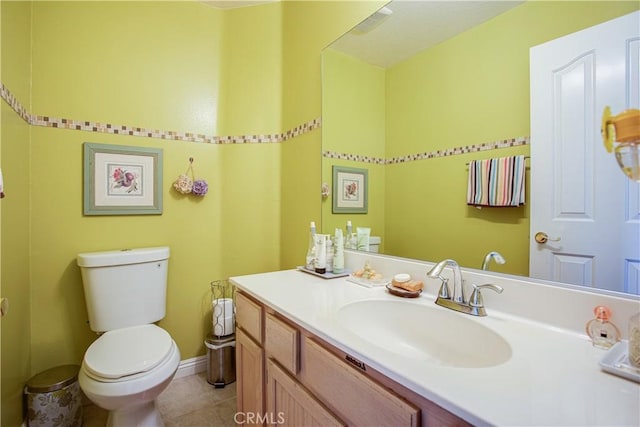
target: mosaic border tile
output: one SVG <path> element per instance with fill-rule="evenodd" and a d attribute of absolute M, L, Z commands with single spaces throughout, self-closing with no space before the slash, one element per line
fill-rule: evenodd
<path fill-rule="evenodd" d="M 132 126 L 59 118 L 29 114 L 27 110 L 7 88 L 4 84 L 0 84 L 0 97 L 24 120 L 30 125 L 55 128 L 123 135 L 201 143 L 216 144 L 248 144 L 271 143 L 280 143 L 321 127 L 321 119 L 317 118 L 281 133 L 228 136 L 212 136 L 187 132 L 155 130 Z"/>
<path fill-rule="evenodd" d="M 26 109 L 17 99 L 5 86 L 4 84 L 0 83 L 0 97 L 25 121 L 30 124 L 31 117 Z"/>
<path fill-rule="evenodd" d="M 324 158 L 338 159 L 373 164 L 379 164 L 383 165 L 388 163 L 384 158 L 376 157 L 364 156 L 355 154 L 341 153 L 327 150 L 322 153 Z"/>
<path fill-rule="evenodd" d="M 329 151 L 323 151 L 323 157 L 328 158 L 354 161 L 368 163 L 388 165 L 393 164 L 406 163 L 412 161 L 422 160 L 450 156 L 497 149 L 528 145 L 530 141 L 530 136 L 522 136 L 486 143 L 476 144 L 468 146 L 455 147 L 447 149 L 413 154 L 386 159 Z"/>
<path fill-rule="evenodd" d="M 0 82 L 0 97 L 29 125 L 84 131 L 190 142 L 213 144 L 248 144 L 281 143 L 321 127 L 321 118 L 317 118 L 281 133 L 228 136 L 212 136 L 187 132 L 155 130 L 138 127 L 51 117 L 30 114 L 27 110 L 8 89 L 4 84 Z M 363 163 L 383 165 L 403 163 L 421 160 L 519 146 L 529 144 L 529 136 L 524 136 L 491 142 L 407 155 L 387 159 L 378 157 L 329 151 L 323 151 L 322 155 L 326 158 L 346 160 Z"/>

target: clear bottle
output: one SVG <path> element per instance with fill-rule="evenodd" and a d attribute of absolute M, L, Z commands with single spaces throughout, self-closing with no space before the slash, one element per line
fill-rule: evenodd
<path fill-rule="evenodd" d="M 620 332 L 616 325 L 608 321 L 610 320 L 611 314 L 610 310 L 604 306 L 596 306 L 594 309 L 595 319 L 590 320 L 586 325 L 586 332 L 592 340 L 592 344 L 597 347 L 605 349 L 608 349 L 620 339 Z"/>
<path fill-rule="evenodd" d="M 631 317 L 629 321 L 629 344 L 628 356 L 630 364 L 635 367 L 640 369 L 640 312 Z"/>
<path fill-rule="evenodd" d="M 351 237 L 353 232 L 352 228 L 352 224 L 350 220 L 348 220 L 346 226 L 346 231 L 344 244 L 344 248 L 347 249 L 354 249 L 352 246 Z"/>
<path fill-rule="evenodd" d="M 333 238 L 331 236 L 327 236 L 326 247 L 327 256 L 326 265 L 326 272 L 332 273 L 333 272 L 334 264 L 334 255 L 335 251 L 333 242 Z"/>
<path fill-rule="evenodd" d="M 308 270 L 314 270 L 315 266 L 316 251 L 315 250 L 315 244 L 316 226 L 314 221 L 310 221 L 310 227 L 309 238 L 307 254 L 306 253 L 305 268 Z"/>

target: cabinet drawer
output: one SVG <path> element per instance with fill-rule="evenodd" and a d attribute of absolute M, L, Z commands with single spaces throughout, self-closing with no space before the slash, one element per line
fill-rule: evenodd
<path fill-rule="evenodd" d="M 268 357 L 272 357 L 291 373 L 297 374 L 298 368 L 298 353 L 299 331 L 270 313 L 267 313 L 265 324 L 265 348 Z"/>
<path fill-rule="evenodd" d="M 304 340 L 303 363 L 304 375 L 308 387 L 312 389 L 328 406 L 332 408 L 346 420 L 349 425 L 366 426 L 376 425 L 397 426 L 417 426 L 419 422 L 419 410 L 387 389 L 383 387 L 341 360 L 306 336 Z"/>
<path fill-rule="evenodd" d="M 244 330 L 248 334 L 257 342 L 261 345 L 263 343 L 262 334 L 262 306 L 248 298 L 247 296 L 240 292 L 236 292 L 236 319 L 238 326 Z"/>

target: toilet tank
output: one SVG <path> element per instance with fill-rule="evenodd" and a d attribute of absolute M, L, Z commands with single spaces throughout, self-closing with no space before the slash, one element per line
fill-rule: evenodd
<path fill-rule="evenodd" d="M 91 330 L 98 332 L 152 323 L 164 318 L 166 310 L 166 294 L 168 263 L 170 252 L 169 247 L 154 247 L 152 248 L 129 249 L 100 252 L 82 253 L 77 256 L 77 263 L 81 271 L 86 304 Z"/>

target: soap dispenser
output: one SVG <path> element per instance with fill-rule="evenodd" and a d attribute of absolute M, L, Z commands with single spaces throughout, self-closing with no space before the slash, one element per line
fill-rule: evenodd
<path fill-rule="evenodd" d="M 595 319 L 590 320 L 586 325 L 586 331 L 588 335 L 592 340 L 593 345 L 600 348 L 607 349 L 620 340 L 620 332 L 616 325 L 610 322 L 611 312 L 606 306 L 596 306 L 594 309 Z"/>

